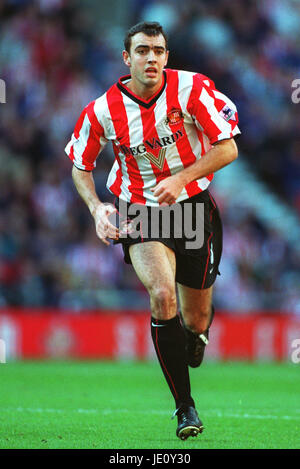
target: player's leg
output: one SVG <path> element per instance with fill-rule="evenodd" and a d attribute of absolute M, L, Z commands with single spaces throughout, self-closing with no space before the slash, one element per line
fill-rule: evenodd
<path fill-rule="evenodd" d="M 150 296 L 151 312 L 151 333 L 156 353 L 166 380 L 175 400 L 176 408 L 180 407 L 183 403 L 188 406 L 194 407 L 194 402 L 191 396 L 190 382 L 185 347 L 186 344 L 184 332 L 177 314 L 177 308 L 175 276 L 175 256 L 173 251 L 162 243 L 154 241 L 150 241 L 145 243 L 133 244 L 129 249 L 132 264 L 138 276 L 148 291 Z"/>
<path fill-rule="evenodd" d="M 195 367 L 199 366 L 203 359 L 205 347 L 208 343 L 209 335 L 209 328 L 212 322 L 214 314 L 214 310 L 212 302 L 213 289 L 213 285 L 219 272 L 219 267 L 222 251 L 222 224 L 218 208 L 211 194 L 208 191 L 204 194 L 200 194 L 196 199 L 196 203 L 203 200 L 205 204 L 204 211 L 204 242 L 202 248 L 194 252 L 190 252 L 185 256 L 180 253 L 176 256 L 176 261 L 177 265 L 176 276 L 182 320 L 187 339 L 187 350 L 188 362 L 190 366 Z"/>
<path fill-rule="evenodd" d="M 178 283 L 178 295 L 180 303 L 181 313 L 186 327 L 194 333 L 201 334 L 206 331 L 210 324 L 212 313 L 212 306 L 213 286 L 205 289 L 196 289 L 185 286 Z"/>
<path fill-rule="evenodd" d="M 212 285 L 206 288 L 200 288 L 205 283 L 201 280 L 200 285 L 196 283 L 204 277 L 202 275 L 203 269 L 200 265 L 204 263 L 199 261 L 199 259 L 192 259 L 188 256 L 183 259 L 179 257 L 179 268 L 176 276 L 196 287 L 187 286 L 177 281 L 179 302 L 181 309 L 180 314 L 184 331 L 186 336 L 186 349 L 188 364 L 192 367 L 197 367 L 202 363 L 206 346 L 209 338 L 209 327 L 213 318 L 212 293 L 213 288 Z M 203 429 L 203 425 L 201 421 L 200 433 Z M 191 272 L 194 277 L 192 281 L 190 276 Z M 178 420 L 180 423 L 180 416 Z"/>
<path fill-rule="evenodd" d="M 205 289 L 195 289 L 179 284 L 178 285 L 178 290 L 181 312 L 180 314 L 186 335 L 187 343 L 187 357 L 189 365 L 194 368 L 200 366 L 204 358 L 205 348 L 209 341 L 209 329 L 214 316 L 214 308 L 212 302 L 212 286 Z"/>
<path fill-rule="evenodd" d="M 175 285 L 175 270 L 176 266 L 175 255 L 173 251 L 162 243 L 154 241 L 147 241 L 149 242 L 134 244 L 129 247 L 129 252 L 132 264 L 137 275 L 148 291 L 150 298 L 151 313 L 154 318 L 160 320 L 167 320 L 175 317 L 177 313 L 176 286 Z"/>

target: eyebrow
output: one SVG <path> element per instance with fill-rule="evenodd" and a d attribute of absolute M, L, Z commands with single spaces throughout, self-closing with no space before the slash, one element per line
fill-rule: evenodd
<path fill-rule="evenodd" d="M 141 44 L 139 46 L 138 44 L 135 48 L 136 51 L 139 48 L 143 48 L 150 49 L 150 46 Z M 153 49 L 157 49 L 164 50 L 165 52 L 166 48 L 162 46 L 154 46 Z"/>

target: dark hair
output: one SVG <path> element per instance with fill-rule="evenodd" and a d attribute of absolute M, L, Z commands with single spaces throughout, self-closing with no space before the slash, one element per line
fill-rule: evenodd
<path fill-rule="evenodd" d="M 124 45 L 125 49 L 129 54 L 130 52 L 131 42 L 131 38 L 136 34 L 140 32 L 144 33 L 148 36 L 157 36 L 161 34 L 162 34 L 165 40 L 166 44 L 166 49 L 168 40 L 166 33 L 163 30 L 162 26 L 157 22 L 140 22 L 129 29 L 126 34 L 124 41 Z"/>

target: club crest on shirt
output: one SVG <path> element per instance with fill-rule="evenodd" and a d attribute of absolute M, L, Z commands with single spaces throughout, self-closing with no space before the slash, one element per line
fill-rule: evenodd
<path fill-rule="evenodd" d="M 173 125 L 179 124 L 183 119 L 183 115 L 181 110 L 176 108 L 174 108 L 169 112 L 168 113 L 166 119 L 166 124 Z"/>
<path fill-rule="evenodd" d="M 224 106 L 220 112 L 219 113 L 223 119 L 227 121 L 232 120 L 236 121 L 235 115 L 235 111 L 231 109 L 228 105 L 224 105 Z"/>

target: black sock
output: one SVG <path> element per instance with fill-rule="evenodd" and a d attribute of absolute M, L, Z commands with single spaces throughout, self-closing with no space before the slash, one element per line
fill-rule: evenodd
<path fill-rule="evenodd" d="M 194 402 L 191 396 L 190 379 L 186 356 L 185 343 L 185 335 L 178 316 L 176 316 L 169 320 L 157 320 L 151 316 L 151 333 L 153 342 L 159 362 L 174 399 L 177 409 L 183 403 L 194 407 Z"/>

